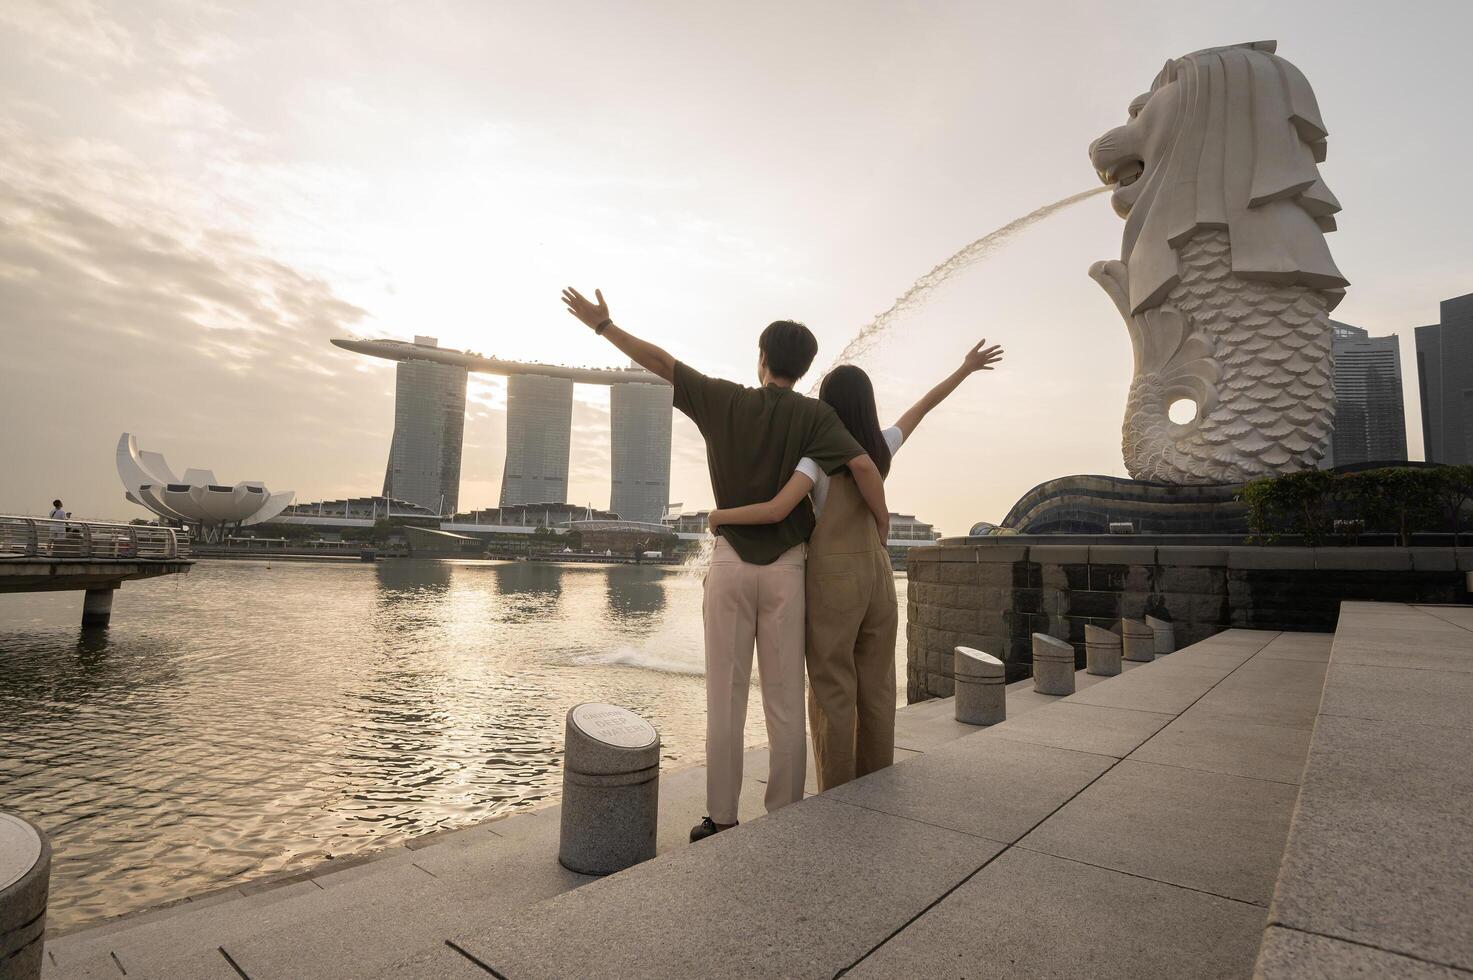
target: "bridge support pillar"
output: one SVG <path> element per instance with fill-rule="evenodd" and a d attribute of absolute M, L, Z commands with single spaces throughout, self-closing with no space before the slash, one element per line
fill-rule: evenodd
<path fill-rule="evenodd" d="M 82 626 L 87 627 L 108 625 L 110 618 L 114 594 L 117 589 L 116 584 L 103 587 L 88 589 L 85 593 L 82 616 Z"/>

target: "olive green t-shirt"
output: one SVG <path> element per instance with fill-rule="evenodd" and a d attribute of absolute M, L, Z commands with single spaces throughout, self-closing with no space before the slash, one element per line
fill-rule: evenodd
<path fill-rule="evenodd" d="M 674 406 L 692 419 L 705 437 L 712 486 L 718 509 L 764 502 L 774 497 L 792 476 L 799 461 L 805 456 L 814 460 L 827 474 L 835 473 L 864 452 L 828 405 L 775 384 L 756 389 L 705 375 L 678 361 L 674 369 Z M 782 522 L 766 525 L 726 525 L 719 530 L 744 562 L 769 565 L 788 549 L 809 539 L 815 523 L 812 507 L 806 496 Z"/>

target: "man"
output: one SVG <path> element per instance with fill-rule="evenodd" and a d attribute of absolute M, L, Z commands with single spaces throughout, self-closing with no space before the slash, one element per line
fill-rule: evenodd
<path fill-rule="evenodd" d="M 804 659 L 804 544 L 814 528 L 813 511 L 806 499 L 778 524 L 721 527 L 705 581 L 704 620 L 707 697 L 707 815 L 690 833 L 694 842 L 736 825 L 742 775 L 743 735 L 755 640 L 769 742 L 769 775 L 764 805 L 769 812 L 802 799 L 806 771 Z M 569 286 L 562 295 L 569 312 L 642 367 L 674 385 L 674 406 L 692 419 L 705 438 L 713 490 L 718 508 L 768 501 L 787 482 L 801 458 L 809 457 L 831 475 L 847 465 L 876 521 L 883 528 L 889 520 L 882 478 L 876 465 L 841 424 L 830 406 L 796 393 L 792 387 L 807 372 L 817 352 L 817 341 L 804 325 L 787 320 L 770 323 L 759 339 L 758 375 L 761 387 L 751 388 L 701 374 L 664 351 L 614 326 L 600 290 L 594 303 Z"/>

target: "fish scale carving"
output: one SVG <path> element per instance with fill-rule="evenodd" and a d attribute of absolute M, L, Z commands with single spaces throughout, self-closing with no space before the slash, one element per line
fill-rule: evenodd
<path fill-rule="evenodd" d="M 1099 137 L 1089 151 L 1100 177 L 1116 187 L 1111 202 L 1127 223 L 1120 261 L 1096 262 L 1090 273 L 1110 295 L 1129 329 L 1135 360 L 1122 431 L 1123 460 L 1132 478 L 1175 484 L 1233 484 L 1313 467 L 1325 454 L 1335 422 L 1330 313 L 1347 286 L 1323 241 L 1340 206 L 1318 175 L 1327 136 L 1311 88 L 1295 67 L 1277 56 L 1274 41 L 1199 51 L 1167 63 L 1146 95 L 1132 103 L 1129 122 Z M 1195 418 L 1179 424 L 1168 412 L 1181 399 L 1196 405 Z"/>

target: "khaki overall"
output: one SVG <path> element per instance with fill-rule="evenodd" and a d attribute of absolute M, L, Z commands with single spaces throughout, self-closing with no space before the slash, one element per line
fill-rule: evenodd
<path fill-rule="evenodd" d="M 809 713 L 820 792 L 893 764 L 896 694 L 895 661 L 897 611 L 893 572 L 887 552 L 879 540 L 874 521 L 850 473 L 843 471 L 833 474 L 824 508 L 809 542 L 806 575 L 806 657 L 810 687 Z"/>

